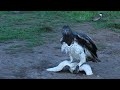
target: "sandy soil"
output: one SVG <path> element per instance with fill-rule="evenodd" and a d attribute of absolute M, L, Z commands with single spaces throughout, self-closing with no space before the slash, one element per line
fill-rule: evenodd
<path fill-rule="evenodd" d="M 61 47 L 59 40 L 61 38 L 61 34 L 60 29 L 62 26 L 59 26 L 58 30 L 56 32 L 50 33 L 47 35 L 45 35 L 46 40 L 46 44 L 32 48 L 25 47 L 26 44 L 28 44 L 24 41 L 18 41 L 12 40 L 14 41 L 8 41 L 4 43 L 0 43 L 0 79 L 120 79 L 120 58 L 119 60 L 120 54 L 120 33 L 116 33 L 107 29 L 102 29 L 96 30 L 91 23 L 86 23 L 82 24 L 76 24 L 71 25 L 72 30 L 79 32 L 82 32 L 87 34 L 91 37 L 92 37 L 95 42 L 96 43 L 99 50 L 98 51 L 98 55 L 101 62 L 97 63 L 92 62 L 88 62 L 92 68 L 94 74 L 90 76 L 86 76 L 83 71 L 77 74 L 73 74 L 66 70 L 64 70 L 60 72 L 54 73 L 56 72 L 49 72 L 45 70 L 48 68 L 53 67 L 57 65 L 62 61 L 69 59 L 68 55 L 61 53 L 60 49 Z M 17 47 L 13 47 L 17 45 L 19 46 Z"/>

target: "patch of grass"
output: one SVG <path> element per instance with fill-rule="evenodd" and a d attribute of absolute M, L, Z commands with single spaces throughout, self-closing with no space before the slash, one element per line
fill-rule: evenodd
<path fill-rule="evenodd" d="M 51 12 L 43 11 L 42 12 L 36 11 L 32 11 L 28 13 L 27 11 L 25 12 L 22 11 L 22 13 L 13 13 L 11 10 L 11 12 L 6 11 L 2 11 L 1 13 L 0 11 L 1 18 L 0 16 L 1 21 L 0 22 L 0 42 L 3 42 L 9 40 L 15 39 L 26 40 L 30 42 L 30 46 L 34 46 L 43 44 L 44 40 L 43 41 L 42 34 L 44 33 L 48 33 L 53 32 L 53 28 L 54 24 L 52 18 L 53 20 L 54 15 L 52 14 L 55 12 Z"/>
<path fill-rule="evenodd" d="M 9 40 L 16 39 L 25 40 L 29 42 L 30 46 L 34 46 L 43 44 L 46 38 L 41 35 L 45 33 L 50 33 L 52 34 L 55 30 L 59 30 L 58 29 L 54 29 L 59 25 L 62 25 L 60 26 L 67 24 L 76 23 L 81 22 L 79 23 L 90 21 L 92 20 L 91 16 L 92 17 L 100 13 L 103 13 L 103 18 L 101 21 L 97 22 L 93 22 L 94 26 L 104 28 L 113 28 L 118 29 L 120 28 L 119 24 L 120 26 L 119 21 L 116 25 L 113 21 L 115 19 L 119 19 L 120 15 L 120 12 L 118 11 L 22 11 L 15 13 L 17 12 L 9 11 L 0 11 L 0 42 L 3 42 Z M 50 41 L 50 38 L 49 39 Z"/>
<path fill-rule="evenodd" d="M 120 23 L 110 23 L 106 26 L 112 28 L 120 29 Z"/>
<path fill-rule="evenodd" d="M 71 21 L 84 22 L 85 20 L 85 22 L 90 20 L 91 18 L 95 13 L 96 12 L 90 11 L 71 11 L 73 12 L 69 12 L 66 14 L 67 18 L 67 19 L 71 19 Z"/>
<path fill-rule="evenodd" d="M 102 11 L 103 15 L 103 17 L 100 21 L 94 22 L 93 21 L 93 25 L 96 27 L 94 28 L 107 28 L 116 32 L 120 32 L 119 28 L 120 30 L 120 11 Z"/>

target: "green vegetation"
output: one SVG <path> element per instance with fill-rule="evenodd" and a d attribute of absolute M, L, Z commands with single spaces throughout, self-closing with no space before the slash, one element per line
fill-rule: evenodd
<path fill-rule="evenodd" d="M 120 11 L 102 11 L 103 15 L 103 17 L 100 21 L 96 22 L 94 22 L 94 26 L 97 28 L 107 28 L 116 32 L 120 32 Z"/>
<path fill-rule="evenodd" d="M 91 17 L 92 17 L 100 13 L 103 13 L 103 19 L 97 22 L 93 22 L 93 25 L 98 28 L 109 28 L 112 30 L 119 32 L 120 26 L 119 17 L 120 19 L 120 12 L 118 11 L 22 11 L 18 12 L 8 11 L 0 11 L 0 42 L 2 42 L 13 39 L 23 40 L 27 40 L 31 46 L 41 45 L 44 41 L 44 39 L 43 34 L 47 33 L 51 33 L 57 30 L 57 25 L 62 25 L 72 23 L 81 23 L 89 21 L 91 21 Z"/>

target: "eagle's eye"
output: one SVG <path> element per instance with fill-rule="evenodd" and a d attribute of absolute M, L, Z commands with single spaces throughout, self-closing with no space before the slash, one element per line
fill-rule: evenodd
<path fill-rule="evenodd" d="M 73 33 L 68 29 L 63 29 L 62 35 L 65 36 L 69 36 Z"/>

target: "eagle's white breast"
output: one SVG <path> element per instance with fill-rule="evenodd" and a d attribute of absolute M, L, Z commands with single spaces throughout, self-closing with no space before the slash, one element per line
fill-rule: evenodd
<path fill-rule="evenodd" d="M 70 50 L 69 54 L 74 58 L 76 59 L 80 59 L 81 52 L 82 53 L 84 53 L 84 48 L 83 50 L 82 46 L 80 46 L 75 40 L 74 43 L 70 45 Z"/>
<path fill-rule="evenodd" d="M 82 46 L 80 45 L 75 41 L 74 40 L 74 44 L 73 42 L 69 47 L 64 41 L 61 48 L 62 53 L 64 51 L 67 53 L 69 53 L 69 55 L 76 59 L 80 59 L 80 54 L 84 53 L 84 50 Z"/>
<path fill-rule="evenodd" d="M 85 48 L 84 48 L 75 41 L 74 40 L 74 44 L 73 42 L 69 47 L 64 41 L 61 47 L 61 51 L 63 52 L 64 51 L 74 58 L 76 59 L 80 59 L 80 55 L 83 55 L 83 53 L 85 57 L 91 57 L 91 55 L 89 51 Z M 84 51 L 85 49 L 85 53 Z"/>

